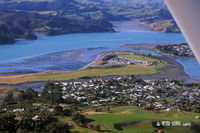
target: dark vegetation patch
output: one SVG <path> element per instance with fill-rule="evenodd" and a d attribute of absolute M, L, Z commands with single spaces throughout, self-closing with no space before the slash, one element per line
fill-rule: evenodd
<path fill-rule="evenodd" d="M 116 123 L 113 125 L 115 129 L 122 131 L 123 131 L 123 127 L 128 126 L 134 125 L 140 122 L 141 121 L 132 121 L 130 122 Z"/>
<path fill-rule="evenodd" d="M 107 64 L 108 60 L 112 59 L 113 58 L 118 57 L 115 55 L 109 55 L 105 56 L 102 60 L 102 64 Z"/>

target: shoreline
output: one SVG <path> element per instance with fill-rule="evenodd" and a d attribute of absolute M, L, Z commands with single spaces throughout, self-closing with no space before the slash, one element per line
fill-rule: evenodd
<path fill-rule="evenodd" d="M 13 40 L 15 41 L 12 41 L 12 40 L 5 43 L 3 42 L 2 44 L 0 41 L 0 45 L 14 45 L 18 42 L 23 41 L 34 41 L 38 40 L 39 36 L 44 36 L 49 37 L 54 36 L 65 35 L 74 34 L 89 33 L 104 33 L 105 32 L 110 33 L 114 33 L 118 31 L 115 31 L 114 27 L 112 27 L 113 31 L 102 31 L 88 32 L 76 32 L 68 33 L 54 34 L 51 35 L 38 33 L 34 35 L 37 37 L 33 39 L 21 38 L 17 38 Z"/>
<path fill-rule="evenodd" d="M 171 24 L 172 26 L 171 20 L 158 20 L 154 22 L 150 23 L 143 21 L 140 19 L 132 19 L 128 20 L 124 21 L 125 20 L 119 21 L 110 21 L 114 26 L 113 28 L 117 31 L 123 31 L 124 29 L 127 30 L 136 30 L 149 31 L 153 32 L 170 33 L 181 33 L 180 29 L 178 29 L 176 28 L 169 31 L 167 31 L 167 26 L 168 28 Z M 120 24 L 116 23 L 119 22 L 126 22 L 122 24 Z M 134 27 L 134 29 L 131 28 Z"/>
<path fill-rule="evenodd" d="M 180 43 L 148 43 L 144 44 L 129 44 L 123 45 L 120 47 L 125 48 L 139 50 L 144 50 L 154 52 L 157 54 L 159 54 L 163 56 L 163 57 L 170 58 L 172 60 L 170 57 L 174 58 L 173 62 L 176 64 L 179 64 L 180 68 L 184 70 L 180 70 L 183 71 L 187 76 L 186 75 L 185 79 L 190 82 L 190 81 L 193 82 L 198 82 L 199 84 L 200 80 L 200 79 L 190 77 L 188 73 L 187 73 L 183 64 L 177 61 L 176 60 L 175 58 L 180 59 L 186 59 L 195 60 L 195 57 L 185 57 L 179 56 L 169 55 L 158 51 L 155 47 L 158 45 L 167 45 L 182 44 Z M 152 76 L 143 76 L 146 78 L 150 78 Z M 181 77 L 176 79 L 179 79 L 183 78 L 185 77 L 178 76 L 176 77 Z"/>
<path fill-rule="evenodd" d="M 154 52 L 158 54 L 162 54 L 162 55 L 174 57 L 186 59 L 195 59 L 195 57 L 189 57 L 177 56 L 170 54 L 165 53 L 155 48 L 155 47 L 159 45 L 163 46 L 167 45 L 182 44 L 180 43 L 147 43 L 143 44 L 127 44 L 120 46 L 123 48 L 127 48 L 137 50 L 145 50 Z"/>

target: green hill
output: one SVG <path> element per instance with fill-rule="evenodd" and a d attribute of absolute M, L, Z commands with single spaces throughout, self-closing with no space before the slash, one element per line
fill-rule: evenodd
<path fill-rule="evenodd" d="M 16 40 L 21 39 L 37 39 L 37 38 L 36 34 L 53 35 L 65 34 L 70 33 L 91 32 L 108 32 L 113 31 L 112 26 L 109 22 L 104 20 L 80 21 L 74 21 L 63 17 L 57 16 L 46 15 L 42 15 L 35 13 L 30 13 L 22 11 L 0 11 L 0 40 L 0 44 L 14 43 Z"/>
<path fill-rule="evenodd" d="M 94 114 L 96 113 L 86 116 L 90 119 L 95 121 L 89 124 L 94 125 L 100 125 L 100 129 L 101 131 L 105 131 L 113 133 L 151 133 L 156 130 L 161 130 L 165 132 L 166 133 L 197 133 L 199 132 L 200 124 L 199 120 L 195 119 L 194 117 L 198 115 L 197 113 L 186 112 L 182 112 L 174 111 L 176 112 L 156 111 L 148 111 L 138 107 L 132 106 L 120 106 L 116 107 L 112 107 L 108 113 L 100 114 L 102 115 Z M 158 122 L 164 122 L 163 121 L 168 122 L 169 121 L 170 122 L 170 126 L 156 126 L 157 121 Z M 173 122 L 180 122 L 182 126 L 173 125 L 172 126 Z M 186 122 L 191 122 L 191 126 L 183 126 Z"/>

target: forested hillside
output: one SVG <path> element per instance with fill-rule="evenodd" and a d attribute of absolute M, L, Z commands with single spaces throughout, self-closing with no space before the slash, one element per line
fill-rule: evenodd
<path fill-rule="evenodd" d="M 112 24 L 108 21 L 121 20 L 130 20 L 134 19 L 148 26 L 148 30 L 151 30 L 165 32 L 180 32 L 180 31 L 162 0 L 0 0 L 0 16 L 1 14 L 0 23 L 0 44 L 9 43 L 13 43 L 17 39 L 35 39 L 38 37 L 34 34 L 38 33 L 48 35 L 53 35 L 70 33 L 83 32 L 100 32 L 113 31 Z"/>

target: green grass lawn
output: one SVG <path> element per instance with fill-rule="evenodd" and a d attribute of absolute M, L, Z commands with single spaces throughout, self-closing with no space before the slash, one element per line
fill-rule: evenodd
<path fill-rule="evenodd" d="M 51 74 L 37 74 L 32 76 L 28 76 L 28 78 L 38 81 L 55 80 L 63 80 L 76 79 L 87 76 L 93 77 L 94 76 L 104 76 L 121 75 L 144 75 L 155 74 L 156 72 L 156 71 L 152 66 L 134 65 L 131 65 L 122 67 L 114 68 L 89 68 L 85 70 L 76 71 L 72 72 L 67 72 Z"/>
<path fill-rule="evenodd" d="M 199 120 L 195 120 L 192 116 L 199 115 L 194 113 L 185 112 L 185 116 L 182 112 L 162 112 L 158 114 L 155 113 L 151 111 L 147 111 L 142 109 L 138 107 L 130 106 L 125 106 L 120 107 L 115 107 L 111 108 L 111 112 L 110 114 L 102 115 L 91 115 L 87 116 L 87 118 L 95 120 L 96 121 L 90 123 L 95 125 L 100 123 L 102 130 L 110 130 L 111 132 L 118 133 L 150 133 L 156 129 L 152 125 L 152 121 L 166 121 L 164 120 L 173 121 L 190 122 L 194 122 L 194 123 L 199 125 L 200 127 L 200 122 Z M 177 127 L 170 127 L 168 128 L 161 129 L 167 133 L 196 133 L 198 132 L 189 128 Z M 121 131 L 115 129 L 113 125 L 116 123 L 124 123 L 127 122 L 137 122 L 134 124 L 121 127 L 124 129 Z"/>

